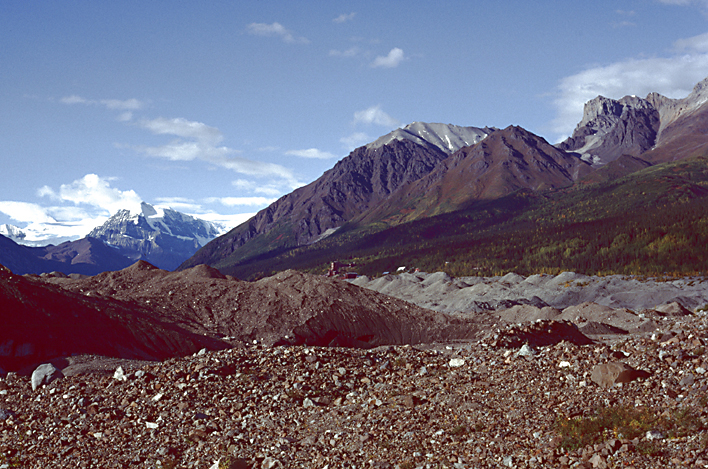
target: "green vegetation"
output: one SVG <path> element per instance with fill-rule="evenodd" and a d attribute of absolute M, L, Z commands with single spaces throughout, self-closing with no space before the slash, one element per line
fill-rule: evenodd
<path fill-rule="evenodd" d="M 700 417 L 690 409 L 685 408 L 668 415 L 666 413 L 659 415 L 649 408 L 637 408 L 629 406 L 615 406 L 598 409 L 593 417 L 585 418 L 581 417 L 571 418 L 560 416 L 556 419 L 554 429 L 562 439 L 560 446 L 566 449 L 573 450 L 596 444 L 611 438 L 620 438 L 631 439 L 642 437 L 649 431 L 659 431 L 668 438 L 676 438 L 694 434 L 705 429 Z M 643 442 L 637 449 L 641 452 L 648 454 L 655 454 L 660 448 L 647 442 Z"/>
<path fill-rule="evenodd" d="M 655 276 L 704 274 L 708 268 L 708 193 L 708 158 L 700 157 L 650 167 L 616 180 L 546 192 L 518 192 L 500 199 L 476 201 L 460 210 L 393 226 L 381 222 L 365 225 L 352 222 L 340 228 L 336 234 L 314 245 L 265 252 L 261 250 L 253 251 L 235 264 L 217 266 L 222 271 L 244 279 L 254 279 L 290 268 L 323 274 L 332 260 L 356 264 L 359 274 L 378 275 L 385 271 L 395 271 L 398 266 L 414 267 L 426 271 L 444 271 L 454 276 L 497 275 L 512 271 L 523 275 L 569 271 L 596 275 L 617 274 Z"/>

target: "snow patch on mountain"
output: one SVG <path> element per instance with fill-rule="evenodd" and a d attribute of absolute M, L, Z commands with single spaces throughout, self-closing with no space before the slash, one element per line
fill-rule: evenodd
<path fill-rule="evenodd" d="M 162 269 L 172 270 L 211 240 L 227 231 L 225 226 L 204 220 L 167 208 L 155 207 L 143 201 L 138 211 L 120 210 L 102 225 L 91 231 L 88 236 L 102 241 L 108 245 L 120 249 L 122 254 L 132 260 L 143 259 Z"/>
<path fill-rule="evenodd" d="M 6 224 L 2 224 L 0 227 L 0 234 L 11 239 L 16 242 L 23 241 L 26 237 L 26 233 L 24 232 L 18 227 L 14 225 Z"/>
<path fill-rule="evenodd" d="M 474 145 L 482 140 L 497 129 L 491 128 L 464 127 L 450 124 L 415 122 L 401 128 L 397 129 L 379 138 L 365 147 L 372 149 L 378 148 L 390 143 L 395 140 L 408 140 L 428 148 L 434 147 L 446 153 L 451 154 L 463 147 Z"/>
<path fill-rule="evenodd" d="M 122 236 L 146 239 L 154 239 L 157 234 L 161 234 L 184 240 L 196 240 L 200 247 L 216 237 L 226 232 L 227 228 L 221 224 L 204 220 L 167 208 L 157 207 L 142 201 L 140 211 L 120 210 L 101 226 L 93 230 L 89 235 L 101 239 L 110 244 L 110 234 L 118 234 Z M 140 228 L 141 236 L 133 236 L 136 231 L 124 229 L 127 224 L 132 224 Z"/>

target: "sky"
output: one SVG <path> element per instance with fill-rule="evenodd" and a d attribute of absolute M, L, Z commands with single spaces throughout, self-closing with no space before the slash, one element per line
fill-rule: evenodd
<path fill-rule="evenodd" d="M 112 2 L 0 0 L 0 223 L 14 224 L 36 236 L 82 237 L 120 209 L 136 209 L 142 201 L 234 227 L 281 196 L 318 178 L 352 150 L 400 127 L 416 121 L 503 128 L 517 124 L 555 144 L 569 136 L 582 117 L 583 103 L 599 95 L 618 99 L 629 94 L 644 96 L 654 91 L 675 99 L 687 96 L 695 84 L 708 76 L 708 0 L 600 0 L 587 3 L 558 0 L 480 2 L 475 0 L 403 1 L 165 1 L 149 0 Z"/>

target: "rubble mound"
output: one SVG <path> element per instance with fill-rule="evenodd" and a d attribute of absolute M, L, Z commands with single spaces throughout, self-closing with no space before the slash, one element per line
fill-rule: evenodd
<path fill-rule="evenodd" d="M 510 325 L 487 338 L 487 343 L 493 347 L 516 348 L 526 344 L 532 347 L 546 346 L 556 344 L 564 341 L 578 345 L 586 345 L 594 342 L 582 333 L 575 324 L 568 321 L 542 320 L 538 320 L 534 323 Z"/>
<path fill-rule="evenodd" d="M 173 356 L 189 354 L 204 347 L 214 349 L 225 348 L 227 344 L 209 337 L 195 334 L 154 315 L 151 310 L 140 305 L 119 301 L 109 297 L 96 296 L 93 291 L 66 291 L 39 278 L 18 276 L 6 270 L 0 270 L 0 360 L 0 367 L 12 371 L 39 361 L 73 354 L 90 353 L 136 359 L 159 360 Z M 68 282 L 75 281 L 67 277 L 53 277 L 52 280 Z"/>
<path fill-rule="evenodd" d="M 169 272 L 159 269 L 144 261 L 139 261 L 124 270 L 82 278 L 60 276 L 24 278 L 5 273 L 27 288 L 14 289 L 5 294 L 9 306 L 1 312 L 13 327 L 5 328 L 0 336 L 0 366 L 14 370 L 19 365 L 8 359 L 22 358 L 25 363 L 78 353 L 107 355 L 120 358 L 161 359 L 178 354 L 187 354 L 204 347 L 215 349 L 256 342 L 267 345 L 284 344 L 330 345 L 369 348 L 381 345 L 429 343 L 475 338 L 484 329 L 481 324 L 470 319 L 453 318 L 338 280 L 291 271 L 286 271 L 253 283 L 240 281 L 205 265 L 178 272 Z M 10 288 L 14 282 L 2 281 L 2 288 Z"/>

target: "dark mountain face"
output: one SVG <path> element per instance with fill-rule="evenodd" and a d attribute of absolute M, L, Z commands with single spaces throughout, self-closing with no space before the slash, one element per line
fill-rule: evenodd
<path fill-rule="evenodd" d="M 18 244 L 0 234 L 0 264 L 4 265 L 17 274 L 40 273 L 58 271 L 68 274 L 73 273 L 88 275 L 94 275 L 107 270 L 119 270 L 130 265 L 132 261 L 113 248 L 106 246 L 102 241 L 92 238 L 83 238 L 76 241 L 63 243 L 57 246 L 29 247 Z"/>
<path fill-rule="evenodd" d="M 463 148 L 439 164 L 431 174 L 405 186 L 378 207 L 368 212 L 362 219 L 367 223 L 385 219 L 390 223 L 400 223 L 455 210 L 473 200 L 500 198 L 521 189 L 534 191 L 569 186 L 581 175 L 591 171 L 590 165 L 576 157 L 554 147 L 543 139 L 519 127 L 512 126 L 494 133 L 476 145 Z"/>
<path fill-rule="evenodd" d="M 268 246 L 259 246 L 260 251 L 309 244 L 346 222 L 375 206 L 388 197 L 401 186 L 421 178 L 432 171 L 438 163 L 449 156 L 435 147 L 427 148 L 407 140 L 395 140 L 378 148 L 359 147 L 315 181 L 283 197 L 255 215 L 252 219 L 211 242 L 179 268 L 186 268 L 203 263 L 219 267 L 241 259 L 251 251 L 239 249 L 258 237 Z"/>
<path fill-rule="evenodd" d="M 576 152 L 584 159 L 596 166 L 601 166 L 615 160 L 623 155 L 639 157 L 646 161 L 657 163 L 677 160 L 699 155 L 701 151 L 708 147 L 708 139 L 705 135 L 708 128 L 708 78 L 696 85 L 691 93 L 684 99 L 671 99 L 656 93 L 650 93 L 645 99 L 634 96 L 627 96 L 619 100 L 611 99 L 599 96 L 585 104 L 583 117 L 570 138 L 558 145 L 561 150 Z"/>
<path fill-rule="evenodd" d="M 675 100 L 653 93 L 645 99 L 630 95 L 618 100 L 599 97 L 586 104 L 583 118 L 570 138 L 556 147 L 519 127 L 510 127 L 502 131 L 495 129 L 477 129 L 474 145 L 460 148 L 451 156 L 439 145 L 421 145 L 419 141 L 432 126 L 419 123 L 398 133 L 411 139 L 402 141 L 385 136 L 355 151 L 316 181 L 285 196 L 230 233 L 213 241 L 180 267 L 185 268 L 204 263 L 231 273 L 233 267 L 256 264 L 267 270 L 270 260 L 295 247 L 308 245 L 324 239 L 346 223 L 353 223 L 360 227 L 369 224 L 398 224 L 456 210 L 475 200 L 500 198 L 519 190 L 538 191 L 569 186 L 580 180 L 587 182 L 608 181 L 631 173 L 652 164 L 701 155 L 708 149 L 708 79 L 697 85 L 687 99 Z M 596 176 L 590 176 L 595 170 L 609 164 L 608 168 Z"/>
<path fill-rule="evenodd" d="M 606 164 L 625 154 L 632 156 L 638 156 L 651 148 L 655 145 L 660 126 L 660 118 L 659 111 L 649 102 L 641 98 L 630 96 L 617 100 L 610 99 L 599 96 L 585 104 L 583 119 L 578 125 L 570 138 L 558 145 L 561 150 L 579 153 L 584 160 L 596 165 Z"/>

